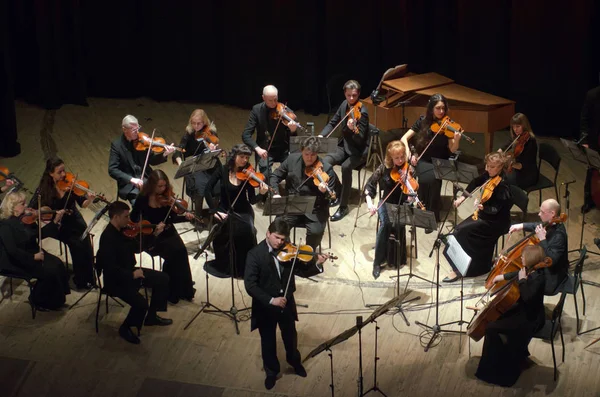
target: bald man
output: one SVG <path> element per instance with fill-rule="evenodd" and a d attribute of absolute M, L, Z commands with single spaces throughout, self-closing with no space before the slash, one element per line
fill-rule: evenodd
<path fill-rule="evenodd" d="M 276 87 L 272 85 L 268 85 L 263 88 L 262 102 L 253 106 L 247 123 L 242 134 L 242 138 L 243 142 L 256 152 L 256 156 L 260 172 L 265 173 L 271 168 L 273 162 L 283 162 L 287 157 L 289 153 L 289 136 L 296 133 L 297 123 L 291 122 L 286 126 L 282 123 L 278 123 L 278 118 L 273 118 L 272 113 L 278 105 L 278 91 Z M 252 136 L 256 130 L 256 140 Z"/>
<path fill-rule="evenodd" d="M 551 223 L 552 220 L 560 216 L 561 210 L 560 204 L 554 198 L 543 201 L 538 214 L 543 223 L 549 223 L 545 229 L 540 223 L 535 222 L 516 224 L 510 227 L 509 233 L 524 230 L 527 232 L 535 232 L 540 241 L 539 245 L 544 249 L 546 255 L 552 259 L 552 266 L 548 268 L 543 269 L 546 276 L 545 295 L 556 295 L 559 291 L 561 284 L 567 277 L 569 264 L 568 257 L 568 238 L 564 223 Z"/>

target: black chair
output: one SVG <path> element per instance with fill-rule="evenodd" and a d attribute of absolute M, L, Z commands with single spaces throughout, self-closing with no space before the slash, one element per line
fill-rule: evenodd
<path fill-rule="evenodd" d="M 328 112 L 327 123 L 335 113 L 344 99 L 343 88 L 344 83 L 349 80 L 346 74 L 342 73 L 333 75 L 327 82 L 326 85 L 326 91 L 329 110 Z"/>
<path fill-rule="evenodd" d="M 565 357 L 564 340 L 561 323 L 561 319 L 564 303 L 567 292 L 562 292 L 559 301 L 553 310 L 551 319 L 546 319 L 546 320 L 543 326 L 533 337 L 534 338 L 545 340 L 551 343 L 552 352 L 554 368 L 554 379 L 556 382 L 557 376 L 557 368 L 554 342 L 557 332 L 560 332 L 562 348 L 562 362 L 564 362 Z"/>
<path fill-rule="evenodd" d="M 562 284 L 559 291 L 562 292 L 573 295 L 576 314 L 576 318 L 577 324 L 576 328 L 577 336 L 591 331 L 591 330 L 581 332 L 580 321 L 578 309 L 578 305 L 576 295 L 580 288 L 583 301 L 583 315 L 585 316 L 586 303 L 582 280 L 581 278 L 583 267 L 587 253 L 587 247 L 583 246 L 580 252 L 580 256 L 574 268 L 573 274 L 569 274 L 566 280 Z"/>
<path fill-rule="evenodd" d="M 328 247 L 330 250 L 332 246 L 331 239 L 331 233 L 329 215 L 327 218 L 326 224 L 326 228 L 328 235 L 328 240 L 329 244 Z M 300 225 L 292 227 L 292 239 L 294 244 L 296 244 L 296 228 L 300 227 L 301 228 L 305 228 L 305 226 Z M 322 242 L 318 245 L 319 250 L 319 254 L 321 252 L 322 248 Z"/>
<path fill-rule="evenodd" d="M 122 303 L 115 299 L 113 295 L 108 293 L 102 286 L 100 278 L 102 271 L 97 269 L 95 270 L 96 280 L 97 284 L 99 293 L 98 292 L 98 297 L 96 314 L 95 321 L 96 333 L 100 332 L 99 331 L 99 313 L 102 297 L 104 294 L 106 297 L 105 302 L 107 315 L 109 311 L 108 299 L 109 297 L 122 307 L 125 307 Z"/>
<path fill-rule="evenodd" d="M 516 205 L 521 211 L 521 216 L 520 223 L 525 222 L 527 216 L 529 199 L 528 194 L 516 185 L 510 185 L 509 187 L 510 189 L 513 205 Z M 502 235 L 502 246 L 504 249 L 505 241 L 505 235 Z M 496 244 L 496 256 L 498 253 L 498 247 Z M 523 236 L 525 233 L 523 230 Z"/>
<path fill-rule="evenodd" d="M 561 161 L 561 158 L 556 149 L 552 146 L 546 143 L 539 143 L 538 180 L 536 184 L 526 189 L 528 195 L 534 191 L 539 191 L 539 206 L 542 202 L 542 194 L 541 190 L 554 187 L 555 193 L 555 197 L 558 201 L 558 192 L 556 184 L 558 174 Z M 543 159 L 545 161 L 555 170 L 555 175 L 552 181 L 541 173 L 541 164 Z"/>
<path fill-rule="evenodd" d="M 10 298 L 13 294 L 13 279 L 21 279 L 28 285 L 30 292 L 28 299 L 28 301 L 30 304 L 32 312 L 32 318 L 35 319 L 36 315 L 37 309 L 31 300 L 36 279 L 28 275 L 24 272 L 19 269 L 14 267 L 10 262 L 7 254 L 4 248 L 2 240 L 0 238 L 0 275 L 9 279 L 10 291 Z"/>

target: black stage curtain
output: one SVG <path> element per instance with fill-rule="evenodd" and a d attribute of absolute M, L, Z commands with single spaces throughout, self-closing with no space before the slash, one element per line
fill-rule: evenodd
<path fill-rule="evenodd" d="M 312 0 L 264 1 L 178 0 L 114 0 L 104 1 L 60 0 L 3 0 L 7 22 L 2 24 L 4 64 L 2 76 L 16 97 L 51 109 L 66 103 L 85 104 L 87 96 L 118 97 L 148 96 L 160 100 L 188 100 L 229 104 L 247 108 L 260 101 L 261 88 L 268 83 L 279 87 L 280 99 L 294 109 L 303 109 L 314 114 L 327 111 L 326 84 L 334 75 L 350 76 L 360 81 L 365 97 L 375 88 L 386 68 L 408 62 L 410 71 L 421 73 L 435 71 L 454 79 L 459 84 L 515 100 L 519 111 L 528 115 L 537 134 L 548 136 L 577 136 L 580 108 L 586 91 L 597 85 L 600 66 L 600 22 L 600 5 L 595 0 L 580 0 L 575 7 L 558 0 L 508 0 L 332 1 Z M 1 134 L 11 139 L 8 130 L 15 130 L 11 91 L 3 99 Z M 340 86 L 334 94 L 343 97 Z"/>

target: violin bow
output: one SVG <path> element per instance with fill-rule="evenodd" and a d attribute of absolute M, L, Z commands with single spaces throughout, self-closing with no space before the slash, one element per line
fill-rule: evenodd
<path fill-rule="evenodd" d="M 279 114 L 278 122 L 277 123 L 274 131 L 271 137 L 268 148 L 267 147 L 267 152 L 269 152 L 274 141 L 274 139 L 278 130 L 279 125 L 281 124 L 282 118 L 282 113 Z M 275 111 L 277 111 L 277 107 L 276 105 Z M 267 166 L 268 164 L 268 156 L 267 158 Z M 288 105 L 284 105 L 282 106 L 286 106 Z"/>
<path fill-rule="evenodd" d="M 38 193 L 38 238 L 39 252 L 43 252 L 42 241 L 42 228 L 41 207 L 41 193 Z M 42 264 L 43 266 L 43 262 L 42 260 Z"/>
<path fill-rule="evenodd" d="M 149 146 L 146 157 L 143 169 L 142 170 L 141 177 L 140 177 L 143 182 L 145 173 L 148 163 L 152 147 L 153 141 L 154 136 L 155 136 L 156 129 L 157 128 L 153 129 L 152 135 L 150 139 Z"/>
<path fill-rule="evenodd" d="M 329 138 L 332 134 L 341 124 L 354 110 L 358 104 L 359 102 L 358 100 L 357 103 L 354 105 L 352 107 L 346 114 L 338 123 L 324 138 Z"/>
<path fill-rule="evenodd" d="M 433 142 L 437 137 L 438 135 L 442 135 L 439 133 L 434 133 L 434 135 L 417 159 L 416 162 L 418 163 L 424 154 Z M 440 126 L 440 131 L 444 129 L 449 122 L 449 120 L 447 117 Z"/>
<path fill-rule="evenodd" d="M 299 248 L 301 244 L 296 248 L 296 253 L 293 259 L 292 264 L 288 278 L 285 290 L 283 297 L 287 300 L 287 295 L 291 279 L 294 275 L 294 270 L 300 250 Z M 283 269 L 283 267 L 280 268 Z M 283 308 L 282 311 L 283 313 Z"/>
<path fill-rule="evenodd" d="M 72 191 L 77 179 L 78 174 L 75 174 L 67 195 L 67 198 L 63 207 L 63 210 L 66 211 L 69 200 L 71 196 Z"/>

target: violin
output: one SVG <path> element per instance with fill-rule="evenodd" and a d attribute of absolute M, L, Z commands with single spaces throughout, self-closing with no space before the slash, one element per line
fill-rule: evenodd
<path fill-rule="evenodd" d="M 506 280 L 503 286 L 495 294 L 494 298 L 480 311 L 467 328 L 467 335 L 477 342 L 485 335 L 485 329 L 489 323 L 497 320 L 501 315 L 505 313 L 513 307 L 520 297 L 520 292 L 517 282 L 518 276 L 510 280 Z M 552 258 L 546 257 L 543 262 L 538 263 L 533 266 L 527 267 L 528 276 L 532 271 L 552 266 Z"/>
<path fill-rule="evenodd" d="M 215 145 L 219 145 L 219 139 L 211 130 L 210 125 L 206 125 L 199 131 L 195 133 L 195 136 L 196 140 L 204 139 L 206 141 Z"/>
<path fill-rule="evenodd" d="M 306 131 L 306 128 L 296 121 L 297 117 L 295 113 L 288 107 L 284 104 L 278 102 L 275 108 L 271 110 L 271 118 L 275 120 L 280 119 L 285 126 L 288 126 L 291 121 L 295 122 L 302 131 Z"/>
<path fill-rule="evenodd" d="M 12 179 L 10 176 L 10 172 L 8 168 L 3 166 L 0 166 L 0 181 L 6 180 L 8 179 Z"/>
<path fill-rule="evenodd" d="M 516 138 L 511 145 L 512 146 L 514 144 L 513 154 L 507 154 L 508 160 L 507 172 L 511 173 L 514 168 L 518 170 L 522 169 L 522 163 L 516 162 L 516 158 L 522 154 L 525 145 L 528 141 L 530 137 L 529 132 L 524 132 Z"/>
<path fill-rule="evenodd" d="M 244 181 L 248 180 L 248 182 L 251 186 L 255 188 L 260 187 L 261 183 L 265 183 L 265 175 L 259 172 L 256 172 L 251 164 L 248 165 L 240 171 L 236 172 L 236 178 L 239 180 Z M 273 188 L 269 186 L 268 188 L 273 194 L 274 192 Z"/>
<path fill-rule="evenodd" d="M 463 128 L 456 122 L 450 119 L 449 116 L 446 116 L 440 120 L 433 122 L 430 127 L 431 131 L 436 134 L 440 134 L 444 135 L 450 139 L 454 139 L 455 133 L 460 132 L 463 138 L 472 144 L 476 142 L 474 140 L 463 133 Z"/>
<path fill-rule="evenodd" d="M 142 220 L 140 225 L 140 222 L 136 222 L 130 221 L 122 230 L 123 234 L 128 237 L 133 238 L 140 234 L 147 235 L 152 234 L 158 225 L 152 224 L 146 220 Z"/>
<path fill-rule="evenodd" d="M 52 210 L 50 207 L 42 206 L 39 215 L 37 210 L 28 207 L 23 214 L 19 218 L 22 223 L 29 225 L 36 223 L 38 220 L 38 214 L 43 222 L 51 222 L 56 214 L 60 210 Z M 65 214 L 70 215 L 72 214 L 72 210 L 65 210 Z"/>
<path fill-rule="evenodd" d="M 358 123 L 359 119 L 360 121 L 361 115 L 362 102 L 358 101 L 349 112 L 349 118 L 354 120 L 354 127 L 352 130 L 355 134 L 359 134 Z"/>
<path fill-rule="evenodd" d="M 82 180 L 76 180 L 75 176 L 72 172 L 67 172 L 64 179 L 57 182 L 56 185 L 59 190 L 64 191 L 72 190 L 72 193 L 83 198 L 86 194 L 90 194 L 96 196 L 96 198 L 106 203 L 111 203 L 101 194 L 96 193 L 89 189 L 89 185 L 86 181 Z"/>
<path fill-rule="evenodd" d="M 166 144 L 165 139 L 158 137 L 151 140 L 147 134 L 142 132 L 138 132 L 138 139 L 135 145 L 135 150 L 140 151 L 146 151 L 150 146 L 150 142 L 152 145 L 152 153 L 159 154 L 164 152 L 165 148 L 172 147 L 176 150 L 181 152 L 185 152 L 185 149 L 179 147 Z"/>
<path fill-rule="evenodd" d="M 523 266 L 521 258 L 521 255 L 524 248 L 529 245 L 537 245 L 540 241 L 537 237 L 534 231 L 502 252 L 497 259 L 489 274 L 485 284 L 486 289 L 498 289 L 505 283 L 501 282 L 496 284 L 493 283 L 493 279 L 498 275 L 520 270 Z M 552 225 L 566 222 L 567 218 L 567 214 L 563 213 L 558 217 L 554 218 L 548 222 L 541 224 L 546 229 Z"/>
<path fill-rule="evenodd" d="M 418 182 L 414 178 L 409 170 L 409 163 L 405 162 L 403 166 L 399 167 L 395 165 L 390 171 L 390 175 L 391 179 L 402 186 L 402 190 L 404 194 L 414 197 L 415 202 L 420 209 L 424 210 L 426 208 L 416 195 L 416 191 L 418 190 L 419 186 Z"/>
<path fill-rule="evenodd" d="M 499 185 L 502 180 L 502 176 L 498 175 L 494 177 L 489 179 L 483 186 L 483 191 L 480 199 L 479 204 L 482 204 L 489 200 L 492 197 L 494 189 Z M 478 220 L 478 216 L 479 208 L 477 208 L 472 216 L 472 220 Z"/>
<path fill-rule="evenodd" d="M 336 197 L 335 192 L 330 189 L 328 185 L 329 177 L 327 173 L 323 171 L 323 165 L 321 161 L 317 160 L 314 164 L 305 168 L 305 174 L 306 176 L 314 178 L 313 181 L 316 186 L 318 186 L 323 182 L 326 186 L 327 192 L 334 201 Z"/>
<path fill-rule="evenodd" d="M 301 245 L 297 246 L 287 242 L 283 248 L 282 247 L 277 255 L 278 261 L 283 262 L 288 262 L 292 260 L 297 256 L 297 259 L 303 262 L 308 263 L 319 253 L 315 253 L 312 247 L 308 245 Z M 332 261 L 339 258 L 330 253 L 324 254 Z"/>

